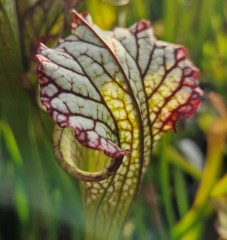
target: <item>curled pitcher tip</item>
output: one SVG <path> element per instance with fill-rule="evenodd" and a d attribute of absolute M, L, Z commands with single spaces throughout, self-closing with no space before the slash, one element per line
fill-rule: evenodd
<path fill-rule="evenodd" d="M 70 10 L 73 15 L 71 23 L 72 34 L 67 38 L 59 41 L 58 46 L 54 49 L 49 50 L 44 44 L 40 44 L 36 57 L 38 64 L 38 75 L 40 86 L 40 92 L 41 102 L 46 108 L 53 121 L 63 128 L 69 128 L 73 129 L 75 137 L 79 143 L 86 147 L 103 152 L 111 158 L 122 158 L 126 155 L 130 158 L 136 156 L 134 153 L 132 139 L 137 137 L 136 142 L 147 140 L 141 146 L 152 145 L 163 133 L 174 128 L 176 122 L 194 115 L 201 102 L 202 91 L 198 86 L 199 71 L 187 57 L 187 49 L 181 46 L 157 40 L 154 35 L 149 21 L 143 20 L 135 24 L 128 29 L 116 28 L 111 32 L 103 31 L 93 24 L 90 15 L 86 13 L 79 14 L 74 10 Z M 139 150 L 143 152 L 153 148 L 151 146 Z M 140 134 L 146 137 L 139 138 Z"/>

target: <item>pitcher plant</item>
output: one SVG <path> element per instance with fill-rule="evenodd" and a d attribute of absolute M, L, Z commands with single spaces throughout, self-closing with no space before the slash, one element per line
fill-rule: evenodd
<path fill-rule="evenodd" d="M 67 173 L 81 182 L 81 188 L 86 214 L 86 240 L 99 239 L 112 240 L 119 239 L 122 228 L 131 208 L 144 174 L 152 157 L 152 151 L 156 143 L 165 132 L 175 128 L 176 121 L 193 116 L 201 101 L 202 92 L 198 86 L 199 71 L 187 58 L 187 50 L 181 46 L 157 40 L 154 35 L 149 21 L 142 20 L 127 29 L 118 27 L 111 31 L 104 31 L 94 24 L 89 14 L 85 13 L 80 14 L 72 9 L 71 35 L 61 40 L 55 49 L 48 48 L 41 43 L 36 58 L 38 62 L 38 75 L 40 87 L 40 98 L 48 113 L 56 124 L 54 131 L 54 152 L 59 163 Z"/>

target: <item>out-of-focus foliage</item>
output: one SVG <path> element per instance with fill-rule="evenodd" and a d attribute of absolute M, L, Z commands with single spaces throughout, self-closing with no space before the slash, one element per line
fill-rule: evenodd
<path fill-rule="evenodd" d="M 152 20 L 155 33 L 160 39 L 181 44 L 187 46 L 191 59 L 200 69 L 202 86 L 205 92 L 203 103 L 196 117 L 188 120 L 177 127 L 178 133 L 171 133 L 157 146 L 154 159 L 146 175 L 134 208 L 122 232 L 122 239 L 137 239 L 141 240 L 156 239 L 189 239 L 217 239 L 218 234 L 226 240 L 226 200 L 227 194 L 226 173 L 227 169 L 226 153 L 227 112 L 226 108 L 227 96 L 227 2 L 222 0 L 142 0 L 118 1 L 117 6 L 109 4 L 107 0 L 64 0 L 0 0 L 0 239 L 83 239 L 83 213 L 78 184 L 68 176 L 57 166 L 52 153 L 52 123 L 46 114 L 40 109 L 37 93 L 37 82 L 33 57 L 40 40 L 50 46 L 55 45 L 57 40 L 68 32 L 69 10 L 73 6 L 79 11 L 85 10 L 90 12 L 95 23 L 102 28 L 109 29 L 116 25 L 129 26 L 143 17 Z"/>

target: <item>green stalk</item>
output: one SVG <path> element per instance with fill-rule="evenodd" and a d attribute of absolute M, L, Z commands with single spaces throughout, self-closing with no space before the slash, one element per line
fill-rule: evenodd
<path fill-rule="evenodd" d="M 169 41 L 173 41 L 174 39 L 175 34 L 176 30 L 176 15 L 177 17 L 176 10 L 176 1 L 172 0 L 165 0 L 163 4 L 164 9 L 163 10 L 164 14 L 165 28 L 165 40 Z"/>
<path fill-rule="evenodd" d="M 174 168 L 174 173 L 173 175 L 174 179 L 174 183 L 176 195 L 176 199 L 179 213 L 182 218 L 186 212 L 189 208 L 189 203 L 186 189 L 187 190 L 183 173 L 182 172 L 178 167 L 177 167 Z"/>
<path fill-rule="evenodd" d="M 160 170 L 161 182 L 160 180 L 161 186 L 161 191 L 163 199 L 164 204 L 168 225 L 170 229 L 174 224 L 176 220 L 175 215 L 173 209 L 171 195 L 170 191 L 169 178 L 170 180 L 169 171 L 169 166 L 165 149 L 166 149 L 167 144 L 167 140 L 165 137 L 160 143 L 160 160 L 159 158 L 160 164 Z"/>

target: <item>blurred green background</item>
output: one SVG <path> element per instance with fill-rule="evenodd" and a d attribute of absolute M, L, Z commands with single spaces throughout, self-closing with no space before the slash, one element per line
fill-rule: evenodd
<path fill-rule="evenodd" d="M 161 140 L 157 147 L 132 211 L 122 233 L 122 240 L 167 240 L 171 239 L 196 240 L 227 239 L 227 164 L 226 159 L 227 106 L 227 0 L 127 0 L 87 0 L 82 1 L 76 0 L 0 0 L 0 240 L 21 239 L 51 239 L 82 240 L 84 231 L 84 215 L 78 182 L 73 180 L 57 165 L 52 152 L 52 138 L 53 124 L 49 117 L 41 108 L 38 98 L 38 87 L 34 57 L 39 42 L 43 42 L 49 46 L 54 46 L 59 38 L 69 34 L 70 9 L 74 7 L 79 11 L 88 11 L 92 15 L 93 21 L 103 29 L 110 29 L 118 25 L 127 27 L 143 18 L 151 20 L 157 39 L 184 45 L 188 48 L 190 58 L 201 71 L 200 85 L 204 92 L 203 102 L 196 116 L 178 124 L 176 133 L 170 133 Z"/>

